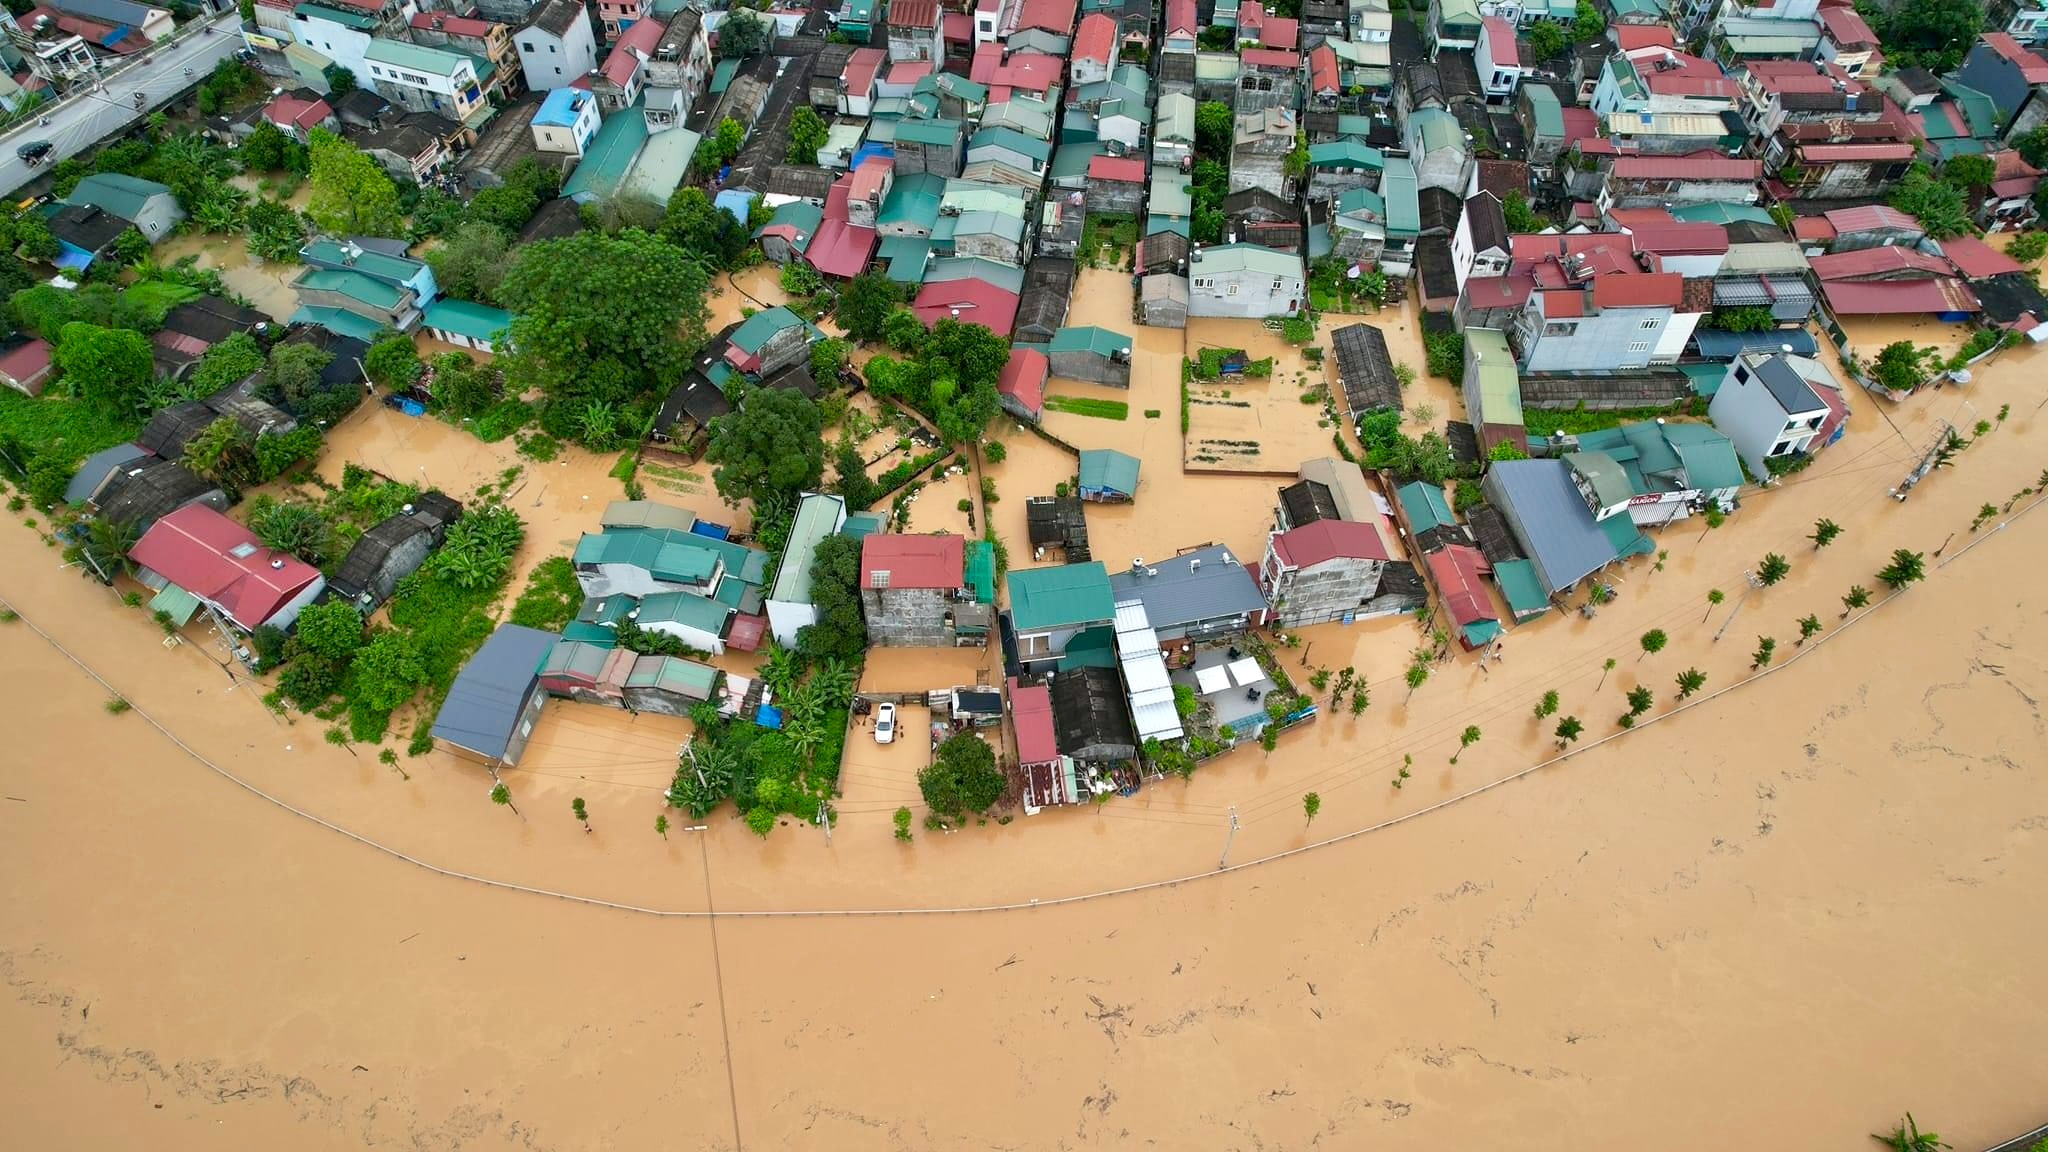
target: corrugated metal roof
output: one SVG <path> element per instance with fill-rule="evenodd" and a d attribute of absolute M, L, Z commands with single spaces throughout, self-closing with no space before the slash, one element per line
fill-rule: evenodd
<path fill-rule="evenodd" d="M 1143 604 L 1146 615 L 1155 627 L 1169 628 L 1260 611 L 1268 605 L 1250 571 L 1222 545 L 1210 545 L 1165 560 L 1149 563 L 1141 573 L 1125 570 L 1110 574 L 1112 593 L 1119 605 L 1135 600 Z"/>
<path fill-rule="evenodd" d="M 1494 461 L 1482 481 L 1490 502 L 1508 515 L 1518 540 L 1536 564 L 1547 593 L 1567 588 L 1616 558 L 1614 546 L 1600 530 L 1571 479 L 1569 468 L 1562 459 Z"/>
<path fill-rule="evenodd" d="M 489 758 L 503 757 L 539 669 L 558 639 L 557 634 L 508 623 L 499 626 L 456 675 L 431 728 L 432 736 Z"/>
<path fill-rule="evenodd" d="M 1106 569 L 1099 561 L 1017 570 L 1008 573 L 1006 583 L 1013 626 L 1019 631 L 1041 631 L 1067 626 L 1107 622 L 1113 618 L 1114 604 Z"/>

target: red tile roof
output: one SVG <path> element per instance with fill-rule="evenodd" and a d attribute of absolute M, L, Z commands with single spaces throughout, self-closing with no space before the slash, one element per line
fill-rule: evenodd
<path fill-rule="evenodd" d="M 1534 279 L 1526 274 L 1490 277 L 1472 277 L 1467 280 L 1465 288 L 1467 307 L 1474 309 L 1513 307 L 1518 308 L 1526 304 L 1534 288 Z"/>
<path fill-rule="evenodd" d="M 1685 96 L 1733 99 L 1739 92 L 1738 86 L 1732 81 L 1719 77 L 1652 73 L 1645 77 L 1646 85 L 1653 94 L 1669 96 Z"/>
<path fill-rule="evenodd" d="M 1620 49 L 1625 52 L 1653 46 L 1676 47 L 1676 42 L 1670 28 L 1664 25 L 1617 25 L 1610 28 Z"/>
<path fill-rule="evenodd" d="M 1856 13 L 1852 7 L 1842 6 L 1821 9 L 1818 16 L 1830 39 L 1839 47 L 1845 49 L 1875 48 L 1879 42 L 1878 38 L 1861 16 Z"/>
<path fill-rule="evenodd" d="M 1564 138 L 1567 145 L 1580 141 L 1600 137 L 1602 128 L 1600 117 L 1589 108 L 1570 107 L 1561 109 L 1564 122 L 1565 132 Z"/>
<path fill-rule="evenodd" d="M 1920 272 L 1945 277 L 1952 274 L 1950 261 L 1901 245 L 1888 245 L 1811 257 L 1810 264 L 1816 278 L 1822 281 L 1849 280 L 1903 272 Z"/>
<path fill-rule="evenodd" d="M 1793 220 L 1793 234 L 1796 239 L 1807 240 L 1832 240 L 1838 235 L 1833 224 L 1824 216 L 1799 216 Z"/>
<path fill-rule="evenodd" d="M 1097 11 L 1083 17 L 1071 44 L 1070 60 L 1088 60 L 1106 64 L 1109 60 L 1116 41 L 1117 26 L 1115 20 L 1103 12 Z"/>
<path fill-rule="evenodd" d="M 1309 52 L 1310 86 L 1312 91 L 1334 93 L 1340 89 L 1341 83 L 1338 63 L 1333 49 L 1325 42 Z"/>
<path fill-rule="evenodd" d="M 1268 16 L 1261 27 L 1258 39 L 1261 45 L 1268 48 L 1294 50 L 1298 48 L 1299 36 L 1299 21 L 1293 18 L 1274 16 Z"/>
<path fill-rule="evenodd" d="M 1677 223 L 1675 219 L 1666 208 L 1655 206 L 1611 209 L 1607 214 L 1617 226 L 1627 229 L 1634 229 L 1649 225 Z"/>
<path fill-rule="evenodd" d="M 1548 318 L 1574 318 L 1584 316 L 1584 290 L 1577 288 L 1562 288 L 1546 291 L 1542 294 L 1541 305 L 1542 314 Z"/>
<path fill-rule="evenodd" d="M 222 608 L 234 623 L 251 630 L 269 620 L 321 576 L 315 567 L 290 555 L 264 548 L 250 530 L 203 504 L 190 504 L 157 520 L 130 551 L 130 558 L 188 591 Z"/>
<path fill-rule="evenodd" d="M 1728 158 L 1623 156 L 1614 160 L 1611 175 L 1626 179 L 1725 180 L 1755 181 L 1762 176 L 1761 160 Z"/>
<path fill-rule="evenodd" d="M 891 84 L 910 86 L 915 84 L 920 80 L 934 71 L 934 63 L 927 61 L 902 61 L 891 64 L 886 74 L 886 81 Z"/>
<path fill-rule="evenodd" d="M 1924 231 L 1917 219 L 1906 213 L 1886 206 L 1874 205 L 1861 207 L 1830 210 L 1822 214 L 1838 235 L 1867 231 L 1891 229 L 1913 231 Z"/>
<path fill-rule="evenodd" d="M 654 19 L 643 19 L 634 22 L 616 42 L 600 67 L 601 73 L 614 84 L 622 88 L 628 85 L 645 60 L 652 56 L 665 31 L 664 22 Z"/>
<path fill-rule="evenodd" d="M 1802 145 L 1797 149 L 1801 163 L 1827 164 L 1853 162 L 1910 161 L 1918 152 L 1912 143 L 1903 142 L 1883 143 L 1827 143 Z"/>
<path fill-rule="evenodd" d="M 264 115 L 272 124 L 304 131 L 316 126 L 332 115 L 332 108 L 321 98 L 308 101 L 287 93 L 274 98 L 265 108 Z"/>
<path fill-rule="evenodd" d="M 1244 48 L 1239 51 L 1240 61 L 1242 65 L 1275 68 L 1298 68 L 1300 63 L 1299 53 L 1294 51 L 1268 48 Z"/>
<path fill-rule="evenodd" d="M 1019 763 L 1025 765 L 1047 763 L 1059 759 L 1048 686 L 1042 685 L 1020 686 L 1014 678 L 1009 682 L 1012 719 L 1016 734 Z"/>
<path fill-rule="evenodd" d="M 2003 252 L 1972 236 L 1966 235 L 1940 241 L 1943 253 L 1964 276 L 1973 279 L 1984 278 L 2006 273 L 2023 272 L 2023 267 Z"/>
<path fill-rule="evenodd" d="M 1191 38 L 1195 36 L 1197 31 L 1197 6 L 1194 0 L 1166 0 L 1165 10 L 1166 18 L 1164 32 L 1169 35 L 1181 34 Z"/>
<path fill-rule="evenodd" d="M 1724 225 L 1708 222 L 1674 222 L 1641 225 L 1632 229 L 1631 233 L 1637 253 L 1648 252 L 1666 256 L 1719 254 L 1726 253 L 1730 247 Z"/>
<path fill-rule="evenodd" d="M 33 338 L 0 355 L 0 374 L 12 381 L 26 383 L 48 373 L 52 366 L 52 348 L 45 340 Z M 202 343 L 199 351 L 203 352 L 206 346 Z"/>
<path fill-rule="evenodd" d="M 1037 413 L 1041 411 L 1049 372 L 1049 360 L 1045 353 L 1035 348 L 1021 347 L 1012 350 L 1009 358 L 999 376 L 997 388 L 999 394 L 1014 397 L 1028 412 Z"/>
<path fill-rule="evenodd" d="M 849 96 L 866 97 L 871 93 L 873 85 L 887 59 L 885 50 L 870 48 L 856 48 L 850 55 L 843 73 Z"/>
<path fill-rule="evenodd" d="M 877 233 L 871 228 L 853 225 L 842 219 L 822 221 L 810 245 L 803 253 L 804 259 L 818 271 L 829 275 L 851 278 L 865 270 L 878 241 Z"/>
<path fill-rule="evenodd" d="M 456 36 L 483 38 L 488 36 L 494 22 L 477 18 L 454 15 L 446 12 L 419 12 L 410 18 L 410 28 L 437 31 Z"/>
<path fill-rule="evenodd" d="M 862 539 L 860 574 L 860 588 L 865 589 L 936 589 L 951 590 L 965 587 L 963 537 L 950 534 L 922 535 L 888 534 L 870 534 Z M 886 574 L 879 584 L 874 577 L 877 571 Z"/>
<path fill-rule="evenodd" d="M 2020 153 L 2014 150 L 2005 149 L 1988 154 L 1994 163 L 1994 179 L 2001 180 L 2023 176 L 2038 177 L 2043 173 L 2024 160 Z"/>
<path fill-rule="evenodd" d="M 891 0 L 887 10 L 887 19 L 890 26 L 928 30 L 936 29 L 940 25 L 938 0 Z"/>
<path fill-rule="evenodd" d="M 1062 58 L 1036 52 L 1018 52 L 1012 54 L 994 69 L 989 81 L 976 81 L 988 83 L 991 88 L 990 102 L 1007 99 L 1011 91 L 1018 89 L 1041 95 L 1048 93 L 1052 87 L 1060 82 L 1065 67 Z"/>
<path fill-rule="evenodd" d="M 1145 178 L 1145 164 L 1142 158 L 1133 156 L 1119 157 L 1096 155 L 1090 158 L 1086 175 L 1091 179 L 1142 184 Z"/>
<path fill-rule="evenodd" d="M 1598 276 L 1593 280 L 1592 297 L 1595 306 L 1602 309 L 1617 307 L 1675 307 L 1680 303 L 1683 292 L 1683 277 L 1676 273 L 1645 273 L 1631 276 Z"/>
<path fill-rule="evenodd" d="M 941 35 L 944 40 L 963 44 L 973 41 L 973 24 L 971 16 L 964 12 L 946 12 L 941 14 Z"/>
<path fill-rule="evenodd" d="M 758 650 L 767 630 L 767 619 L 761 615 L 734 614 L 725 639 L 726 646 L 730 649 L 747 652 Z"/>
<path fill-rule="evenodd" d="M 1840 314 L 1873 315 L 1925 314 L 1948 312 L 1977 312 L 1980 306 L 1975 296 L 1959 281 L 1950 278 L 1905 281 L 1832 281 L 1822 283 L 1823 292 L 1834 311 Z"/>
<path fill-rule="evenodd" d="M 1497 619 L 1480 577 L 1488 568 L 1483 555 L 1471 547 L 1453 544 L 1429 554 L 1427 558 L 1429 568 L 1442 596 L 1447 611 L 1455 623 L 1462 625 Z"/>
<path fill-rule="evenodd" d="M 893 170 L 893 157 L 873 155 L 864 159 L 855 169 L 847 186 L 847 200 L 866 201 L 879 197 Z"/>
<path fill-rule="evenodd" d="M 1488 39 L 1488 50 L 1495 65 L 1519 67 L 1514 26 L 1504 19 L 1496 16 L 1485 16 L 1481 20 L 1482 30 Z"/>
<path fill-rule="evenodd" d="M 1365 522 L 1325 519 L 1296 527 L 1273 537 L 1273 547 L 1282 562 L 1297 568 L 1306 568 L 1338 557 L 1386 561 L 1390 555 L 1375 525 Z"/>
<path fill-rule="evenodd" d="M 1065 36 L 1071 35 L 1074 29 L 1078 0 L 1023 0 L 1015 27 L 1016 30 L 1041 29 Z"/>
<path fill-rule="evenodd" d="M 2018 43 L 2015 38 L 2004 32 L 1983 33 L 1980 41 L 1999 55 L 2020 68 L 2023 79 L 2029 84 L 2048 82 L 2048 61 Z"/>
<path fill-rule="evenodd" d="M 979 324 L 1004 337 L 1010 335 L 1019 303 L 1019 295 L 972 277 L 950 281 L 925 283 L 911 302 L 911 309 L 928 327 L 944 316 L 952 316 L 961 322 Z"/>

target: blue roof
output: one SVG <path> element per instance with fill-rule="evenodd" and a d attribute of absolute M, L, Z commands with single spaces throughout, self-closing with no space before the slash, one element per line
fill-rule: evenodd
<path fill-rule="evenodd" d="M 565 87 L 551 90 L 531 121 L 536 125 L 569 127 L 574 125 L 585 102 L 596 99 L 590 91 Z"/>
<path fill-rule="evenodd" d="M 1810 357 L 1816 355 L 1817 343 L 1813 335 L 1804 328 L 1780 328 L 1740 333 L 1714 329 L 1695 329 L 1694 338 L 1701 356 L 1710 360 L 1729 361 L 1746 352 L 1768 353 L 1781 350 L 1781 346 L 1789 345 L 1793 354 Z"/>
<path fill-rule="evenodd" d="M 749 190 L 740 188 L 727 188 L 717 193 L 714 199 L 714 205 L 727 211 L 743 224 L 747 223 L 757 194 Z"/>
<path fill-rule="evenodd" d="M 1482 482 L 1491 503 L 1502 509 L 1520 542 L 1530 553 L 1547 594 L 1570 587 L 1617 558 L 1616 544 L 1592 515 L 1571 476 L 1569 466 L 1561 459 L 1494 461 Z M 1626 513 L 1619 513 L 1610 519 L 1630 520 Z"/>
<path fill-rule="evenodd" d="M 541 666 L 558 640 L 557 634 L 508 623 L 500 625 L 461 669 L 443 701 L 431 729 L 432 736 L 489 758 L 504 756 Z"/>

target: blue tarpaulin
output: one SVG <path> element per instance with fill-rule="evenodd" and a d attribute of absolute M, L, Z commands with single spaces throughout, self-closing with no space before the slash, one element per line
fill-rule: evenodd
<path fill-rule="evenodd" d="M 877 156 L 888 158 L 893 158 L 893 144 L 878 142 L 863 142 L 852 154 L 850 158 L 850 167 L 857 168 L 861 162 L 870 157 Z"/>
<path fill-rule="evenodd" d="M 780 710 L 774 706 L 762 703 L 758 708 L 755 718 L 756 725 L 773 729 L 780 729 L 782 725 L 782 718 Z"/>
<path fill-rule="evenodd" d="M 729 526 L 721 525 L 701 519 L 694 519 L 689 531 L 694 534 L 717 540 L 727 540 L 731 534 Z"/>
<path fill-rule="evenodd" d="M 718 193 L 714 199 L 714 204 L 732 214 L 742 225 L 747 223 L 756 195 L 753 191 L 742 189 L 726 189 Z"/>

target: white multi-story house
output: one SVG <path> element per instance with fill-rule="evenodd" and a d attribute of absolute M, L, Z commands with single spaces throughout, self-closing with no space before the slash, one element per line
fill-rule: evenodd
<path fill-rule="evenodd" d="M 364 53 L 364 65 L 376 90 L 391 101 L 413 111 L 432 112 L 462 124 L 487 104 L 474 59 L 466 54 L 375 37 Z"/>
<path fill-rule="evenodd" d="M 514 36 L 527 86 L 530 90 L 545 91 L 571 85 L 595 69 L 597 60 L 596 39 L 586 8 L 575 0 L 547 0 L 533 10 L 531 21 Z"/>
<path fill-rule="evenodd" d="M 1728 437 L 1754 477 L 1769 475 L 1769 459 L 1802 454 L 1812 447 L 1829 415 L 1826 403 L 1781 353 L 1763 356 L 1750 352 L 1732 362 L 1708 408 L 1714 426 Z"/>
<path fill-rule="evenodd" d="M 644 110 L 650 132 L 659 132 L 680 124 L 703 92 L 712 68 L 711 52 L 701 13 L 695 8 L 686 6 L 670 19 L 652 57 L 645 64 Z"/>

